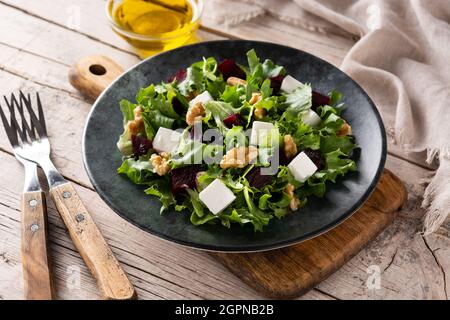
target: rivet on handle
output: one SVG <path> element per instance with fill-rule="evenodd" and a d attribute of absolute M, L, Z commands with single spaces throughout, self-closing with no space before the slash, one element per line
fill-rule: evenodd
<path fill-rule="evenodd" d="M 35 232 L 39 230 L 39 225 L 37 224 L 33 224 L 30 226 L 30 230 L 33 232 Z"/>
<path fill-rule="evenodd" d="M 63 197 L 66 199 L 71 197 L 71 193 L 67 191 L 66 191 L 64 192 L 63 193 Z"/>
<path fill-rule="evenodd" d="M 75 220 L 79 223 L 83 221 L 84 221 L 85 218 L 83 214 L 82 213 L 78 213 L 75 217 Z"/>
<path fill-rule="evenodd" d="M 33 208 L 37 206 L 37 200 L 35 199 L 33 199 L 29 201 L 30 208 L 31 207 Z"/>

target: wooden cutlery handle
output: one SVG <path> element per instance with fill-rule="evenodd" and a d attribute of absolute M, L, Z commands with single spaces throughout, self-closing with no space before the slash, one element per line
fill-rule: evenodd
<path fill-rule="evenodd" d="M 49 265 L 47 241 L 47 221 L 45 196 L 42 191 L 24 192 L 22 199 L 22 212 L 21 223 L 22 221 L 21 250 L 23 271 L 25 299 L 30 300 L 51 300 L 54 296 Z"/>
<path fill-rule="evenodd" d="M 136 297 L 135 290 L 99 230 L 92 218 L 84 206 L 79 196 L 71 183 L 67 182 L 50 189 L 50 193 L 67 228 L 74 243 L 86 264 L 97 281 L 99 287 L 102 292 L 105 299 L 115 299 L 119 300 L 132 299 Z"/>
<path fill-rule="evenodd" d="M 90 98 L 95 99 L 116 79 L 124 72 L 123 68 L 111 59 L 107 57 L 99 55 L 92 55 L 79 60 L 71 68 L 69 72 L 69 80 L 72 85 L 86 96 Z"/>

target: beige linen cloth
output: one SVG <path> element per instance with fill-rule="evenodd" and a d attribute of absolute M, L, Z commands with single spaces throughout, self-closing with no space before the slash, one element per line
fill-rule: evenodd
<path fill-rule="evenodd" d="M 400 144 L 405 152 L 412 154 L 427 163 L 435 163 L 439 166 L 424 193 L 423 207 L 428 209 L 424 220 L 424 234 L 429 234 L 437 230 L 447 217 L 450 210 L 450 0 L 235 0 L 206 0 L 205 15 L 209 18 L 225 24 L 236 24 L 266 14 L 273 16 L 292 25 L 326 33 L 346 33 L 360 38 L 344 59 L 341 68 L 360 84 L 366 90 L 381 112 L 389 137 L 394 144 Z"/>

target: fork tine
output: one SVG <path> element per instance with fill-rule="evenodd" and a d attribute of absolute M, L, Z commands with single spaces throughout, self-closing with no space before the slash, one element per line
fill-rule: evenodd
<path fill-rule="evenodd" d="M 18 139 L 16 130 L 12 126 L 12 122 L 11 125 L 8 123 L 5 113 L 4 114 L 3 109 L 0 105 L 0 116 L 1 116 L 4 127 L 9 140 L 10 140 L 11 145 L 14 147 L 18 146 Z"/>
<path fill-rule="evenodd" d="M 12 125 L 19 134 L 21 140 L 26 142 L 28 140 L 26 135 L 26 131 L 24 127 L 23 126 L 23 120 L 22 122 L 22 126 L 19 126 L 18 123 L 16 116 L 15 108 L 19 106 L 19 105 L 15 96 L 12 92 L 11 94 L 10 101 L 10 106 L 8 103 L 9 111 L 10 109 L 11 121 Z"/>
<path fill-rule="evenodd" d="M 11 115 L 14 117 L 10 119 L 15 119 L 16 115 L 14 105 L 19 110 L 19 114 L 21 113 L 20 111 L 23 110 L 21 101 L 19 105 L 15 95 L 12 92 L 11 97 L 11 102 L 12 104 Z M 29 140 L 27 138 L 27 132 L 26 128 L 27 124 L 24 120 L 24 119 L 21 115 L 21 126 L 19 127 L 17 126 L 17 130 L 20 130 L 21 135 L 23 136 L 25 140 Z M 18 123 L 20 121 L 16 121 L 17 125 Z"/>
<path fill-rule="evenodd" d="M 36 95 L 38 108 L 39 120 L 43 129 L 46 137 L 47 135 L 46 124 L 44 115 L 41 102 L 39 93 L 37 91 Z"/>
<path fill-rule="evenodd" d="M 22 127 L 24 131 L 28 134 L 31 139 L 31 141 L 35 141 L 36 137 L 34 127 L 32 121 L 29 127 L 27 120 L 26 122 L 26 117 L 24 113 L 24 108 L 23 106 L 24 102 L 26 103 L 30 101 L 30 97 L 27 101 L 25 97 L 20 90 L 21 94 L 20 99 L 20 103 L 16 104 L 17 108 L 18 109 L 22 119 Z"/>
<path fill-rule="evenodd" d="M 20 91 L 21 99 L 23 100 L 26 107 L 29 113 L 31 122 L 35 126 L 36 130 L 40 137 L 46 137 L 46 130 L 43 129 L 41 124 L 34 111 L 31 105 L 31 101 L 28 101 L 22 91 Z"/>
<path fill-rule="evenodd" d="M 14 106 L 18 104 L 16 99 L 14 95 L 12 93 L 11 96 L 11 102 L 9 102 L 5 95 L 4 98 L 10 112 L 11 118 L 11 127 L 19 134 L 20 138 L 22 141 L 22 143 L 28 143 L 28 140 L 24 130 L 21 130 L 21 128 L 18 124 L 15 115 Z"/>
<path fill-rule="evenodd" d="M 33 134 L 38 131 L 37 130 L 35 127 L 34 123 L 30 121 L 31 122 L 30 127 L 31 125 L 31 129 L 33 133 Z M 27 101 L 31 101 L 31 97 L 29 93 L 27 95 Z"/>

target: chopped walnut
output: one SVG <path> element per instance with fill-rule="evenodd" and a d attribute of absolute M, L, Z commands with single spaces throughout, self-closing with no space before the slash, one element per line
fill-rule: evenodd
<path fill-rule="evenodd" d="M 134 119 L 137 120 L 142 120 L 142 110 L 141 106 L 137 106 L 133 111 L 134 115 Z"/>
<path fill-rule="evenodd" d="M 220 163 L 220 167 L 223 169 L 234 168 L 242 168 L 251 163 L 258 157 L 258 151 L 256 147 L 251 146 L 249 147 L 236 147 L 228 151 L 224 156 Z"/>
<path fill-rule="evenodd" d="M 157 174 L 160 176 L 162 176 L 166 174 L 170 171 L 170 167 L 168 163 L 169 158 L 170 160 L 170 155 L 164 152 L 159 155 L 158 154 L 154 154 L 150 157 L 150 161 Z"/>
<path fill-rule="evenodd" d="M 253 92 L 252 95 L 251 99 L 249 101 L 250 104 L 253 105 L 257 103 L 262 97 L 261 93 L 257 92 Z"/>
<path fill-rule="evenodd" d="M 284 136 L 284 152 L 286 156 L 288 159 L 292 158 L 297 155 L 297 147 L 294 141 L 292 136 L 288 134 Z"/>
<path fill-rule="evenodd" d="M 201 120 L 205 115 L 205 110 L 202 103 L 200 102 L 198 102 L 188 110 L 186 116 L 186 122 L 188 125 L 192 125 L 197 121 L 201 121 Z"/>
<path fill-rule="evenodd" d="M 162 152 L 159 154 L 163 159 L 168 160 L 170 160 L 171 156 L 170 153 L 166 152 Z"/>
<path fill-rule="evenodd" d="M 349 135 L 352 135 L 352 129 L 350 125 L 346 122 L 345 121 L 341 128 L 336 134 L 337 136 L 341 137 Z"/>
<path fill-rule="evenodd" d="M 254 111 L 254 117 L 259 120 L 263 119 L 266 115 L 267 113 L 265 109 L 261 107 L 256 107 Z"/>
<path fill-rule="evenodd" d="M 254 111 L 254 117 L 259 120 L 265 117 L 267 113 L 265 109 L 261 107 L 256 107 Z M 260 101 L 262 97 L 261 93 L 257 92 L 255 92 L 251 94 L 253 95 L 249 101 L 250 104 L 253 105 Z"/>
<path fill-rule="evenodd" d="M 300 204 L 300 200 L 295 196 L 294 192 L 295 188 L 292 184 L 288 183 L 285 190 L 287 194 L 291 200 L 290 201 L 289 206 L 292 211 L 294 211 L 298 210 Z"/>
<path fill-rule="evenodd" d="M 130 136 L 135 135 L 139 133 L 144 132 L 145 128 L 144 127 L 144 121 L 142 117 L 142 109 L 139 105 L 133 110 L 134 112 L 134 120 L 132 120 L 128 121 L 127 125 L 128 131 Z"/>
<path fill-rule="evenodd" d="M 248 83 L 244 80 L 236 77 L 229 77 L 227 80 L 227 84 L 231 86 L 244 85 L 244 86 Z"/>

